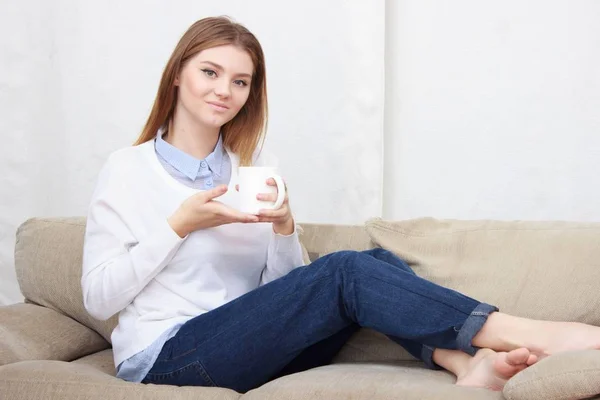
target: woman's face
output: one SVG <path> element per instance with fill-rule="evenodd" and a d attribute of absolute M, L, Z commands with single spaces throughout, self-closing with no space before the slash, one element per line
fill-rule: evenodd
<path fill-rule="evenodd" d="M 233 45 L 224 45 L 203 50 L 195 56 L 185 65 L 176 81 L 179 91 L 177 109 L 182 109 L 200 124 L 212 128 L 218 128 L 234 118 L 247 101 L 249 94 L 253 68 L 252 60 L 247 52 Z"/>

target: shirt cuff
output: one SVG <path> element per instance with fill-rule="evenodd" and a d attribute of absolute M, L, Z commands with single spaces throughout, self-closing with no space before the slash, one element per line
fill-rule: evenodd
<path fill-rule="evenodd" d="M 295 251 L 297 245 L 299 242 L 298 231 L 295 223 L 294 226 L 294 231 L 289 235 L 282 235 L 273 231 L 271 241 L 272 239 L 273 251 L 277 253 L 290 252 Z"/>

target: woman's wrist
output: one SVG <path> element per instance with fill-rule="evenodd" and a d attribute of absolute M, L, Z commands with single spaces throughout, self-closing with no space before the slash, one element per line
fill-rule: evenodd
<path fill-rule="evenodd" d="M 183 238 L 188 235 L 191 231 L 186 225 L 183 218 L 182 219 L 177 211 L 172 216 L 168 218 L 168 222 L 171 227 L 176 234 L 181 238 Z"/>
<path fill-rule="evenodd" d="M 280 223 L 273 223 L 273 231 L 277 234 L 285 236 L 288 236 L 294 233 L 295 229 L 295 226 L 294 219 L 290 217 L 287 221 Z"/>

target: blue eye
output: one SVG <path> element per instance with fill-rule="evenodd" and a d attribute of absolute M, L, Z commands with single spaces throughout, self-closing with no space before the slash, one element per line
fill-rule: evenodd
<path fill-rule="evenodd" d="M 208 69 L 202 69 L 202 70 L 207 76 L 212 78 L 217 76 L 216 72 L 212 70 Z"/>
<path fill-rule="evenodd" d="M 248 85 L 248 83 L 246 81 L 242 80 L 238 80 L 234 81 L 234 85 L 235 84 L 239 86 L 244 87 Z"/>

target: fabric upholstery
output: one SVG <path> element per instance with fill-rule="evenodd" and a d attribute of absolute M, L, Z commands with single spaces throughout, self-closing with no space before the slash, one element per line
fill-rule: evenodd
<path fill-rule="evenodd" d="M 16 304 L 8 306 L 0 307 L 0 365 L 3 365 L 26 360 L 53 360 L 70 361 L 89 354 L 108 348 L 109 344 L 97 333 L 74 320 L 51 309 L 31 304 Z"/>

